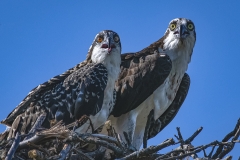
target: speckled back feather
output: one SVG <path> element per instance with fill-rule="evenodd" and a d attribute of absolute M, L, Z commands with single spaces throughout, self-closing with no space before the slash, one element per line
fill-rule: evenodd
<path fill-rule="evenodd" d="M 78 64 L 74 67 L 69 69 L 63 73 L 54 77 L 47 81 L 43 83 L 32 89 L 24 99 L 20 103 L 14 110 L 14 111 L 9 114 L 6 119 L 5 119 L 0 123 L 7 125 L 7 126 L 11 126 L 12 123 L 16 117 L 15 115 L 19 114 L 22 110 L 26 109 L 27 106 L 30 105 L 30 104 L 33 99 L 33 97 L 39 94 L 41 94 L 50 88 L 51 88 L 55 85 L 62 81 L 71 74 L 82 67 L 92 62 L 91 61 L 89 54 L 88 54 L 86 60 Z M 90 49 L 91 51 L 91 48 Z"/>
<path fill-rule="evenodd" d="M 12 113 L 12 117 L 16 117 L 12 124 L 9 132 L 8 139 L 14 136 L 18 131 L 22 134 L 26 134 L 31 128 L 40 114 L 45 113 L 47 114 L 47 117 L 41 126 L 48 128 L 51 126 L 51 121 L 54 120 L 60 121 L 61 119 L 66 124 L 70 123 L 84 115 L 94 115 L 101 109 L 102 103 L 103 92 L 106 87 L 107 79 L 107 71 L 106 67 L 102 64 L 89 63 L 75 71 L 64 79 L 55 84 L 47 90 L 39 92 L 33 96 L 30 104 L 23 109 L 16 112 Z M 83 100 L 78 103 L 75 101 L 82 95 Z"/>

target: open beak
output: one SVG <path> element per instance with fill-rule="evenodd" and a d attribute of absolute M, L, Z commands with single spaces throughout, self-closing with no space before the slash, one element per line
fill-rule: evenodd
<path fill-rule="evenodd" d="M 180 25 L 176 31 L 174 32 L 175 36 L 176 34 L 178 38 L 179 36 L 180 39 L 184 39 L 185 38 L 190 34 L 188 30 L 185 25 Z"/>
<path fill-rule="evenodd" d="M 109 44 L 104 44 L 100 47 L 103 48 L 108 48 L 108 54 L 110 54 L 113 48 L 116 48 L 115 44 L 111 43 L 111 41 L 109 38 L 108 43 Z"/>

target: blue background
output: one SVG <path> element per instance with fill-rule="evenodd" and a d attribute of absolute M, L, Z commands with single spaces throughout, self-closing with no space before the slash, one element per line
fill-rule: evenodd
<path fill-rule="evenodd" d="M 216 140 L 220 140 L 228 133 L 232 131 L 239 117 L 240 106 L 239 102 L 240 98 L 239 90 L 240 72 L 240 54 L 239 50 L 240 42 L 239 38 L 240 36 L 240 1 L 236 0 L 228 1 L 218 0 L 220 1 L 160 1 L 156 0 L 148 1 L 112 1 L 108 0 L 98 1 L 79 1 L 75 0 L 67 1 L 60 0 L 42 1 L 12 1 L 0 0 L 0 100 L 1 104 L 0 120 L 4 119 L 21 101 L 28 93 L 31 89 L 40 84 L 74 66 L 85 59 L 88 49 L 91 44 L 93 39 L 98 32 L 105 29 L 110 29 L 115 31 L 120 34 L 122 45 L 122 53 L 134 51 L 138 51 L 142 49 L 163 36 L 170 20 L 179 17 L 189 18 L 195 23 L 197 35 L 197 39 L 193 54 L 192 59 L 187 72 L 191 78 L 191 84 L 189 93 L 181 109 L 173 121 L 156 137 L 148 142 L 152 145 L 158 144 L 177 133 L 175 127 L 180 126 L 184 138 L 188 137 L 201 126 L 204 127 L 203 131 L 195 140 L 193 144 L 195 146 L 207 143 Z M 240 154 L 240 146 L 238 143 L 230 154 L 232 154 L 236 160 Z M 0 125 L 0 131 L 4 131 L 6 126 Z"/>

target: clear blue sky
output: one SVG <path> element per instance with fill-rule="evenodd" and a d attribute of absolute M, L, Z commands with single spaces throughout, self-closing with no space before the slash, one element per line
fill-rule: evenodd
<path fill-rule="evenodd" d="M 233 129 L 240 115 L 240 95 L 239 90 L 240 74 L 240 54 L 239 50 L 240 42 L 240 32 L 239 28 L 240 24 L 240 0 L 228 1 L 221 0 L 217 1 L 161 1 L 157 0 L 145 1 L 85 1 L 74 0 L 68 1 L 59 0 L 43 1 L 34 1 L 26 0 L 24 1 L 0 0 L 0 94 L 1 109 L 0 116 L 1 120 L 5 118 L 19 103 L 28 93 L 34 87 L 74 66 L 85 59 L 88 49 L 91 44 L 94 37 L 100 30 L 109 29 L 116 31 L 120 35 L 122 44 L 122 53 L 140 50 L 162 37 L 167 27 L 170 20 L 179 17 L 189 18 L 194 22 L 196 27 L 197 39 L 193 54 L 192 59 L 187 72 L 191 78 L 191 84 L 188 96 L 179 112 L 173 121 L 159 135 L 149 142 L 149 144 L 157 144 L 168 138 L 172 137 L 177 133 L 175 128 L 179 126 L 185 138 L 189 136 L 202 125 L 204 127 L 203 131 L 195 140 L 193 145 L 205 144 L 214 140 L 220 140 L 229 132 Z M 240 144 L 236 144 L 235 150 L 231 152 L 235 160 L 239 156 Z M 0 125 L 0 131 L 4 130 L 6 126 Z"/>

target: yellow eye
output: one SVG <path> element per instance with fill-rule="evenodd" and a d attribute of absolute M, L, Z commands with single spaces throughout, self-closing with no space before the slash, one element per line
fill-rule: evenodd
<path fill-rule="evenodd" d="M 115 36 L 114 39 L 115 42 L 119 42 L 120 38 L 117 36 Z"/>
<path fill-rule="evenodd" d="M 103 41 L 103 37 L 99 36 L 97 39 L 97 42 L 100 43 Z"/>
<path fill-rule="evenodd" d="M 187 26 L 189 30 L 193 30 L 194 29 L 194 25 L 191 23 L 190 22 Z"/>
<path fill-rule="evenodd" d="M 176 24 L 172 23 L 173 24 L 170 24 L 169 28 L 171 29 L 169 30 L 174 30 L 176 28 Z"/>

